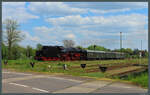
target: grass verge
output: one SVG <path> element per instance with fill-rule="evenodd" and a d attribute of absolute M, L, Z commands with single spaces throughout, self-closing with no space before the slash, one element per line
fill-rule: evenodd
<path fill-rule="evenodd" d="M 65 62 L 59 61 L 45 61 L 27 60 L 8 60 L 8 64 L 6 65 L 2 64 L 2 68 L 7 69 L 11 69 L 22 72 L 34 72 L 38 73 L 53 74 L 64 74 L 76 76 L 84 76 L 96 78 L 103 78 L 107 75 L 105 73 L 99 72 L 94 72 L 86 73 L 85 70 L 88 69 L 96 69 L 94 68 L 99 64 L 105 64 L 114 65 L 119 64 L 117 65 L 124 63 L 130 63 L 130 64 L 134 63 L 143 64 L 147 64 L 148 62 L 148 60 L 146 59 L 130 59 L 132 60 L 127 59 L 125 60 L 105 60 L 87 61 L 69 61 Z M 143 87 L 148 88 L 148 73 L 144 73 L 142 74 L 137 76 L 129 75 L 127 79 L 124 79 L 133 83 L 139 85 Z M 88 64 L 86 65 L 89 66 L 84 69 L 81 68 L 80 65 L 82 63 Z M 31 67 L 29 63 L 32 61 L 36 62 L 34 68 Z M 63 70 L 63 64 L 67 64 L 67 65 L 69 69 L 67 70 Z M 94 67 L 90 67 L 89 65 L 97 65 Z M 73 67 L 77 67 L 78 68 L 73 68 Z M 3 59 L 2 62 L 3 64 Z M 50 69 L 49 67 L 50 65 Z"/>

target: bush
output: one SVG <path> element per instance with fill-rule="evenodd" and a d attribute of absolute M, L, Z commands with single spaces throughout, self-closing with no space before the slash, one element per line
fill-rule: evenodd
<path fill-rule="evenodd" d="M 125 79 L 128 80 L 134 83 L 143 87 L 148 88 L 148 72 L 146 72 L 141 74 L 134 76 L 136 75 L 130 75 Z"/>

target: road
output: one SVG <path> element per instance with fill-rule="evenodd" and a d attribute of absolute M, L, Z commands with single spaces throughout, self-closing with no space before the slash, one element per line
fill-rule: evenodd
<path fill-rule="evenodd" d="M 60 75 L 47 75 L 26 73 L 14 72 L 6 70 L 3 70 L 2 73 L 2 93 L 146 93 L 147 91 L 148 90 L 130 84 L 107 80 L 96 80 L 91 78 L 79 77 L 68 76 Z"/>

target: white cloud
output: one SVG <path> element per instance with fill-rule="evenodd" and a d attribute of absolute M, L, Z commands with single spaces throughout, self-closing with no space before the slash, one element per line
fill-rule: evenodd
<path fill-rule="evenodd" d="M 9 3 L 5 2 L 7 3 L 3 3 L 3 19 L 7 18 L 11 18 L 19 20 L 22 23 L 32 19 L 38 19 L 40 16 L 42 20 L 39 20 L 43 23 L 44 20 L 48 22 L 50 25 L 50 27 L 44 26 L 35 26 L 30 28 L 34 28 L 33 31 L 34 36 L 32 35 L 28 32 L 25 33 L 26 37 L 26 38 L 23 43 L 32 45 L 36 46 L 36 43 L 41 43 L 44 45 L 62 45 L 62 40 L 65 39 L 73 39 L 79 45 L 84 45 L 80 42 L 88 40 L 89 42 L 86 43 L 96 43 L 100 45 L 106 46 L 108 48 L 118 48 L 119 46 L 119 33 L 123 31 L 123 38 L 124 36 L 123 42 L 125 47 L 137 47 L 139 46 L 135 43 L 139 40 L 142 39 L 146 41 L 147 41 L 147 30 L 145 27 L 148 23 L 147 19 L 149 18 L 143 14 L 138 14 L 133 12 L 129 14 L 123 15 L 119 15 L 119 14 L 111 16 L 103 16 L 100 14 L 110 13 L 123 12 L 129 11 L 134 9 L 138 9 L 147 8 L 148 3 L 142 3 L 144 2 L 136 3 L 129 3 L 113 2 L 115 3 L 109 2 L 110 3 L 102 2 L 89 3 L 83 2 L 85 3 L 79 2 L 81 3 L 75 2 L 76 3 L 48 2 L 32 2 L 27 6 L 25 2 L 17 3 Z M 96 14 L 96 16 L 91 15 Z M 43 17 L 45 18 L 43 21 Z"/>
<path fill-rule="evenodd" d="M 81 15 L 72 16 L 68 16 L 56 18 L 48 18 L 46 21 L 53 25 L 58 26 L 60 26 L 65 27 L 63 26 L 70 27 L 70 26 L 75 27 L 80 26 L 81 29 L 81 27 L 84 28 L 88 28 L 89 26 L 92 27 L 94 26 L 99 27 L 107 27 L 111 26 L 116 27 L 137 27 L 137 28 L 142 26 L 143 27 L 146 23 L 147 25 L 147 16 L 140 14 L 131 14 L 129 15 L 123 15 L 111 16 L 107 17 L 101 16 L 83 17 L 79 16 Z"/>
<path fill-rule="evenodd" d="M 42 33 L 47 33 L 48 31 L 52 31 L 52 29 L 45 27 L 47 26 L 42 26 L 40 27 L 35 27 L 34 29 L 41 32 Z"/>
<path fill-rule="evenodd" d="M 76 2 L 72 3 L 54 2 L 32 2 L 29 4 L 27 8 L 25 7 L 26 3 L 24 2 L 3 2 L 3 6 L 2 11 L 3 11 L 2 15 L 3 19 L 9 18 L 13 18 L 19 20 L 21 22 L 25 22 L 29 19 L 37 19 L 40 17 L 35 15 L 34 15 L 28 12 L 27 10 L 29 10 L 33 12 L 34 13 L 38 13 L 36 14 L 41 15 L 45 17 L 54 16 L 61 16 L 83 14 L 90 12 L 103 14 L 106 13 L 126 11 L 133 9 L 146 8 L 148 8 L 148 3 L 144 2 L 137 2 L 131 3 L 133 2 L 126 2 L 120 3 L 122 2 L 98 2 L 94 3 L 92 2 L 88 3 L 84 2 L 85 3 L 79 2 L 81 3 Z"/>
<path fill-rule="evenodd" d="M 133 9 L 137 9 L 148 8 L 148 3 L 146 2 L 87 2 L 81 3 L 77 2 L 73 3 L 75 2 L 71 3 L 65 3 L 69 5 L 68 6 L 72 7 L 76 7 L 86 9 L 91 9 L 94 13 L 94 11 L 100 13 L 116 12 L 121 12 L 128 11 Z"/>
<path fill-rule="evenodd" d="M 122 12 L 129 11 L 133 9 L 137 9 L 148 8 L 148 3 L 144 2 L 79 2 L 81 3 L 77 2 L 71 2 L 67 3 L 61 2 L 31 2 L 28 7 L 32 12 L 45 17 L 54 16 L 54 15 L 57 16 L 64 16 L 71 15 L 84 14 L 90 12 L 101 14 L 107 13 Z"/>
<path fill-rule="evenodd" d="M 53 28 L 49 27 L 42 26 L 40 27 L 35 27 L 34 30 L 34 34 L 39 37 L 41 41 L 40 42 L 41 44 L 46 45 L 63 45 L 62 41 L 65 39 L 71 39 L 75 41 L 77 39 L 75 34 L 76 33 L 71 30 L 66 30 L 60 27 L 55 26 L 57 27 L 51 27 Z"/>
<path fill-rule="evenodd" d="M 55 18 L 48 18 L 46 21 L 50 23 L 50 24 L 54 26 L 61 27 L 62 29 L 67 29 L 73 32 L 76 37 L 77 41 L 78 44 L 83 45 L 81 42 L 83 41 L 87 41 L 85 40 L 88 39 L 92 42 L 88 42 L 88 44 L 91 43 L 97 43 L 101 45 L 106 46 L 107 48 L 111 47 L 115 48 L 119 48 L 120 31 L 121 32 L 123 32 L 124 41 L 124 45 L 125 47 L 129 47 L 131 46 L 133 48 L 139 47 L 136 44 L 137 41 L 141 39 L 146 40 L 147 31 L 144 30 L 147 28 L 145 28 L 148 22 L 147 19 L 149 18 L 146 16 L 141 14 L 137 14 L 133 13 L 135 14 L 122 15 L 112 16 L 103 17 L 105 16 L 93 16 L 83 17 L 79 15 L 72 16 L 68 16 Z M 91 40 L 93 39 L 98 39 L 95 41 Z M 62 31 L 63 32 L 65 30 L 62 30 Z M 131 36 L 135 35 L 134 36 L 134 37 Z M 131 42 L 128 42 L 129 41 Z"/>
<path fill-rule="evenodd" d="M 25 6 L 26 3 L 24 2 L 2 2 L 2 6 L 7 7 L 7 8 L 10 7 L 21 7 Z"/>
<path fill-rule="evenodd" d="M 23 33 L 25 36 L 25 40 L 27 40 L 35 42 L 40 42 L 40 38 L 36 36 L 32 36 L 27 32 L 23 32 Z"/>
<path fill-rule="evenodd" d="M 34 30 L 34 34 L 40 38 L 41 39 L 41 43 L 46 45 L 49 44 L 49 45 L 52 44 L 56 44 L 54 45 L 58 44 L 56 45 L 61 44 L 58 42 L 62 42 L 61 41 L 68 32 L 65 33 L 63 29 L 59 27 L 54 27 L 50 28 L 43 26 L 39 27 L 35 27 Z"/>
<path fill-rule="evenodd" d="M 3 2 L 2 5 L 2 19 L 3 21 L 8 18 L 11 19 L 15 19 L 16 20 L 20 23 L 22 23 L 26 22 L 30 19 L 37 19 L 40 17 L 35 15 L 34 15 L 28 12 L 27 9 L 26 7 L 25 9 L 25 4 L 27 3 L 23 2 L 18 2 L 20 3 L 16 2 Z"/>
<path fill-rule="evenodd" d="M 123 9 L 116 9 L 104 10 L 101 9 L 97 10 L 99 9 L 95 9 L 89 10 L 92 12 L 97 14 L 101 14 L 110 13 L 121 12 L 130 11 L 130 8 L 125 8 Z"/>
<path fill-rule="evenodd" d="M 75 37 L 75 35 L 73 34 L 67 34 L 65 37 L 69 39 L 74 39 Z"/>
<path fill-rule="evenodd" d="M 73 8 L 68 6 L 68 5 L 61 2 L 34 2 L 30 3 L 30 4 L 28 8 L 34 13 L 45 16 L 55 16 L 53 15 L 58 16 L 70 15 L 77 14 L 87 13 L 87 10 L 78 8 Z"/>
<path fill-rule="evenodd" d="M 19 42 L 20 45 L 26 47 L 28 45 L 33 46 L 31 47 L 36 48 L 36 45 L 39 43 L 41 43 L 41 39 L 36 35 L 34 35 L 34 36 L 29 33 L 30 32 L 24 31 L 22 33 L 25 37 L 24 38 L 21 42 L 20 44 Z"/>

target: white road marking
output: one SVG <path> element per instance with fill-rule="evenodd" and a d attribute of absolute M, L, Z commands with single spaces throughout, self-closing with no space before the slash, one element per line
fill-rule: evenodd
<path fill-rule="evenodd" d="M 4 73 L 8 73 L 9 75 L 9 73 L 22 75 L 33 75 L 31 74 L 27 74 L 23 73 L 11 72 L 1 72 Z"/>
<path fill-rule="evenodd" d="M 32 89 L 37 90 L 43 92 L 49 93 L 50 92 L 42 89 L 32 87 Z"/>
<path fill-rule="evenodd" d="M 48 93 L 49 91 L 44 90 L 42 89 L 31 87 L 32 89 L 34 90 L 38 90 L 39 91 Z M 15 83 L 8 83 L 11 84 L 24 87 L 30 87 L 26 85 L 19 84 Z"/>
<path fill-rule="evenodd" d="M 24 87 L 28 87 L 30 86 L 20 84 L 12 83 L 8 83 L 11 84 Z"/>
<path fill-rule="evenodd" d="M 16 78 L 12 78 L 4 79 L 2 81 L 3 83 L 10 82 L 18 81 L 25 80 L 34 79 L 38 78 L 42 78 L 45 77 L 41 75 L 37 75 L 35 76 L 28 76 Z"/>

